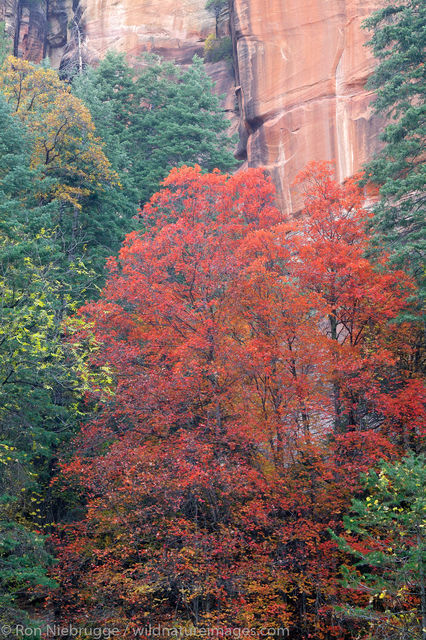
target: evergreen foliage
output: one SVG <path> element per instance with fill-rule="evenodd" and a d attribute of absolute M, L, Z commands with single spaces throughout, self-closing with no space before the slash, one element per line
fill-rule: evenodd
<path fill-rule="evenodd" d="M 426 625 L 426 601 L 424 579 L 424 564 L 426 559 L 424 514 L 426 507 L 424 488 L 426 484 L 425 457 L 412 455 L 394 464 L 382 463 L 378 472 L 370 471 L 363 479 L 364 490 L 367 494 L 366 498 L 354 500 L 350 514 L 344 517 L 346 532 L 345 537 L 336 537 L 342 550 L 350 554 L 356 561 L 352 567 L 344 565 L 342 569 L 344 586 L 354 591 L 353 602 L 359 601 L 359 594 L 366 594 L 365 606 L 353 606 L 346 610 L 346 615 L 368 621 L 368 639 L 411 640 L 423 638 Z"/>
<path fill-rule="evenodd" d="M 39 488 L 46 480 L 45 473 L 53 454 L 54 447 L 64 435 L 66 424 L 65 407 L 52 392 L 55 384 L 57 393 L 66 386 L 63 375 L 64 357 L 59 344 L 52 297 L 52 284 L 48 282 L 43 264 L 51 250 L 51 238 L 39 229 L 49 215 L 50 206 L 36 206 L 37 171 L 30 168 L 31 144 L 24 126 L 11 115 L 10 109 L 0 94 L 0 258 L 0 557 L 1 569 L 0 590 L 0 620 L 6 624 L 25 622 L 28 618 L 17 602 L 25 597 L 30 601 L 37 585 L 52 586 L 53 582 L 46 577 L 46 568 L 52 559 L 44 547 L 44 538 L 39 534 L 46 517 L 41 508 Z"/>
<path fill-rule="evenodd" d="M 57 278 L 62 284 L 64 301 L 62 315 L 65 311 L 67 296 L 74 300 L 83 300 L 90 296 L 96 295 L 102 282 L 105 261 L 119 246 L 125 234 L 129 230 L 131 217 L 126 211 L 121 211 L 121 198 L 122 188 L 103 151 L 102 141 L 95 136 L 95 129 L 90 113 L 81 100 L 71 94 L 68 86 L 59 79 L 57 72 L 47 67 L 34 65 L 24 60 L 8 57 L 0 72 L 0 88 L 13 112 L 26 126 L 30 142 L 31 165 L 38 169 L 40 179 L 37 194 L 38 205 L 52 204 L 49 210 L 50 218 L 43 226 L 47 232 L 55 235 L 56 263 L 61 263 L 62 276 Z"/>
<path fill-rule="evenodd" d="M 46 570 L 52 563 L 53 557 L 44 547 L 45 538 L 38 533 L 34 533 L 18 523 L 0 520 L 0 561 L 2 568 L 0 576 L 0 623 L 8 626 L 17 625 L 23 625 L 29 630 L 33 624 L 27 612 L 19 606 L 19 602 L 25 600 L 27 604 L 37 602 L 37 598 L 43 594 L 43 589 L 56 587 L 56 583 L 47 576 Z M 14 633 L 13 637 L 18 637 Z"/>
<path fill-rule="evenodd" d="M 395 263 L 411 270 L 422 287 L 419 295 L 424 298 L 424 231 L 426 170 L 424 161 L 426 132 L 425 78 L 426 6 L 423 0 L 388 0 L 385 7 L 377 11 L 363 25 L 373 31 L 369 45 L 378 61 L 378 65 L 367 86 L 377 92 L 375 107 L 377 113 L 388 120 L 382 136 L 384 147 L 368 166 L 367 171 L 372 182 L 380 185 L 381 200 L 376 207 L 373 225 L 376 235 L 376 244 L 384 243 L 391 251 Z"/>
<path fill-rule="evenodd" d="M 97 131 L 106 144 L 105 149 L 114 169 L 119 173 L 129 199 L 129 203 L 144 204 L 158 188 L 159 183 L 166 177 L 172 167 L 198 163 L 206 172 L 216 168 L 226 171 L 235 167 L 236 163 L 231 152 L 233 141 L 227 134 L 229 124 L 221 110 L 219 97 L 213 93 L 213 83 L 205 71 L 201 59 L 195 57 L 191 66 L 186 70 L 152 56 L 145 57 L 137 70 L 130 67 L 122 55 L 110 51 L 97 68 L 88 70 L 85 76 L 75 79 L 74 92 L 87 104 L 93 115 Z"/>

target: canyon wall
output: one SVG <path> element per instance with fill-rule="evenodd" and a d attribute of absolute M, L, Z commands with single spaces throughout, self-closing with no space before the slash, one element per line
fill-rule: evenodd
<path fill-rule="evenodd" d="M 85 0 L 86 37 L 88 47 L 101 56 L 111 48 L 125 52 L 131 56 L 136 56 L 143 50 L 153 50 L 169 59 L 173 59 L 180 63 L 189 63 L 195 53 L 202 54 L 204 41 L 215 28 L 215 20 L 213 15 L 205 9 L 206 0 L 123 0 L 119 2 L 112 0 Z"/>
<path fill-rule="evenodd" d="M 239 0 L 234 0 L 231 21 L 238 65 L 237 87 L 241 107 L 240 154 L 246 157 L 250 166 L 265 165 L 273 176 L 281 201 L 287 210 L 296 210 L 300 205 L 300 199 L 292 184 L 297 173 L 310 160 L 335 160 L 338 178 L 342 180 L 355 173 L 377 148 L 379 125 L 378 119 L 373 117 L 370 109 L 371 95 L 365 89 L 365 83 L 374 63 L 369 51 L 364 45 L 369 36 L 361 27 L 362 21 L 381 5 L 375 0 Z"/>
<path fill-rule="evenodd" d="M 343 179 L 357 171 L 377 148 L 379 123 L 370 110 L 371 95 L 363 88 L 374 63 L 364 44 L 369 35 L 361 28 L 362 20 L 382 4 L 384 0 L 231 0 L 217 19 L 205 9 L 206 0 L 0 0 L 0 20 L 4 19 L 18 55 L 38 61 L 47 54 L 54 65 L 63 69 L 86 61 L 94 62 L 111 49 L 125 51 L 132 61 L 143 51 L 152 51 L 186 65 L 196 53 L 202 56 L 205 39 L 216 31 L 220 37 L 231 33 L 234 52 L 234 71 L 228 61 L 209 63 L 207 69 L 217 84 L 217 90 L 225 95 L 224 108 L 239 130 L 238 158 L 247 166 L 265 166 L 273 177 L 281 204 L 288 212 L 300 208 L 300 196 L 292 184 L 296 174 L 310 160 L 335 160 L 338 179 Z"/>

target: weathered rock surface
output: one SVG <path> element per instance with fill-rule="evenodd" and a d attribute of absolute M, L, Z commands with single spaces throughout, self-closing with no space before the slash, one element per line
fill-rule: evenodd
<path fill-rule="evenodd" d="M 7 35 L 13 40 L 15 36 L 18 17 L 18 8 L 19 0 L 0 0 L 0 22 L 4 23 Z"/>
<path fill-rule="evenodd" d="M 374 63 L 364 44 L 369 35 L 360 27 L 363 20 L 385 0 L 230 0 L 229 18 L 235 56 L 235 81 L 227 63 L 210 64 L 207 69 L 217 83 L 218 91 L 226 94 L 225 108 L 230 118 L 235 118 L 236 97 L 239 104 L 240 126 L 239 158 L 250 166 L 265 166 L 274 178 L 281 206 L 290 211 L 298 210 L 301 199 L 292 184 L 297 173 L 310 160 L 335 160 L 338 178 L 343 179 L 357 171 L 377 147 L 379 121 L 372 115 L 370 107 L 371 95 L 363 88 Z M 152 51 L 183 64 L 188 63 L 195 53 L 202 53 L 205 39 L 215 31 L 215 17 L 204 9 L 206 0 L 20 0 L 0 0 L 0 16 L 6 21 L 8 32 L 15 37 L 15 50 L 22 56 L 37 60 L 47 53 L 56 67 L 75 64 L 82 53 L 89 61 L 101 57 L 109 49 L 125 51 L 132 60 L 143 51 Z M 227 28 L 226 12 L 221 18 L 219 27 L 223 34 Z"/>
<path fill-rule="evenodd" d="M 14 42 L 14 49 L 16 54 L 23 57 L 34 60 L 39 61 L 43 58 L 45 48 L 46 30 L 46 5 L 44 1 L 36 2 L 29 0 L 0 0 L 0 20 L 5 23 L 6 32 Z"/>
<path fill-rule="evenodd" d="M 58 68 L 70 57 L 71 51 L 76 49 L 77 34 L 82 30 L 82 13 L 79 0 L 0 0 L 0 21 L 4 21 L 7 32 L 13 41 L 14 54 L 20 57 L 34 61 L 39 63 L 46 55 L 50 58 L 52 65 Z"/>
<path fill-rule="evenodd" d="M 231 20 L 238 64 L 238 93 L 242 112 L 240 155 L 246 157 L 250 166 L 265 166 L 272 174 L 277 187 L 280 200 L 287 210 L 294 211 L 300 206 L 300 199 L 292 184 L 297 173 L 309 160 L 335 160 L 338 178 L 342 180 L 356 172 L 377 147 L 378 120 L 372 116 L 369 106 L 372 96 L 363 88 L 374 63 L 364 44 L 369 35 L 361 28 L 361 22 L 381 4 L 376 0 L 269 0 L 234 0 Z"/>
<path fill-rule="evenodd" d="M 203 43 L 207 36 L 215 30 L 215 18 L 204 8 L 207 0 L 84 0 L 87 47 L 101 56 L 110 48 L 126 52 L 131 56 L 135 56 L 146 50 L 155 52 L 181 63 L 189 63 L 195 53 L 203 53 Z"/>

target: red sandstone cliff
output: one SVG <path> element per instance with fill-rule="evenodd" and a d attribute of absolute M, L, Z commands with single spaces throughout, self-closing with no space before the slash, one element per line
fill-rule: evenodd
<path fill-rule="evenodd" d="M 368 38 L 361 26 L 362 20 L 381 4 L 375 0 L 234 0 L 231 20 L 238 63 L 238 81 L 242 118 L 241 142 L 246 139 L 247 158 L 250 165 L 267 167 L 273 176 L 281 200 L 290 211 L 298 207 L 298 199 L 291 185 L 298 171 L 310 160 L 335 160 L 339 179 L 343 179 L 355 173 L 377 147 L 378 122 L 372 115 L 369 106 L 372 97 L 365 89 L 365 82 L 373 66 L 373 60 L 364 44 Z"/>
<path fill-rule="evenodd" d="M 371 97 L 363 87 L 374 62 L 364 45 L 368 35 L 360 28 L 362 20 L 379 6 L 384 0 L 230 0 L 230 11 L 222 14 L 218 30 L 223 34 L 230 28 L 234 47 L 235 81 L 225 61 L 208 65 L 209 72 L 217 82 L 219 92 L 227 94 L 225 105 L 230 117 L 239 117 L 240 143 L 237 155 L 251 166 L 266 166 L 273 176 L 281 203 L 288 210 L 296 210 L 300 203 L 292 183 L 297 172 L 310 160 L 335 159 L 339 179 L 343 179 L 357 171 L 377 147 L 378 122 L 372 115 L 369 106 Z M 77 59 L 79 53 L 92 60 L 103 55 L 110 48 L 127 52 L 132 57 L 145 50 L 151 50 L 182 63 L 188 62 L 195 53 L 202 53 L 205 39 L 215 31 L 215 18 L 204 9 L 205 0 L 0 0 L 0 19 L 6 20 L 8 30 L 15 40 L 15 51 L 20 55 L 34 59 L 49 55 L 56 66 Z"/>

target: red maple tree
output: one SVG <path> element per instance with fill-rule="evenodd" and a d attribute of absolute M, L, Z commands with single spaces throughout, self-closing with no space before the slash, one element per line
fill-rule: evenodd
<path fill-rule="evenodd" d="M 351 632 L 336 621 L 332 608 L 340 588 L 337 573 L 340 555 L 327 530 L 337 528 L 358 484 L 359 473 L 417 438 L 420 424 L 407 419 L 416 409 L 415 380 L 400 366 L 410 349 L 404 324 L 389 324 L 405 306 L 412 284 L 402 272 L 389 271 L 385 256 L 375 266 L 366 258 L 368 213 L 362 209 L 362 194 L 354 179 L 337 185 L 328 165 L 312 165 L 300 176 L 307 184 L 305 209 L 297 220 L 284 220 L 273 204 L 273 187 L 260 169 L 232 175 L 202 174 L 198 167 L 175 169 L 142 212 L 148 231 L 128 235 L 118 259 L 110 259 L 108 281 L 100 300 L 80 310 L 100 346 L 90 366 L 111 368 L 115 381 L 114 395 L 97 393 L 98 410 L 79 435 L 72 458 L 62 465 L 64 480 L 78 485 L 87 499 L 86 516 L 58 533 L 60 592 L 54 597 L 63 614 L 124 628 L 132 638 L 132 626 L 147 624 L 290 628 L 294 639 L 351 638 Z"/>

